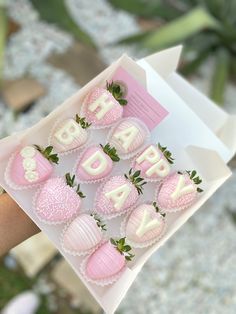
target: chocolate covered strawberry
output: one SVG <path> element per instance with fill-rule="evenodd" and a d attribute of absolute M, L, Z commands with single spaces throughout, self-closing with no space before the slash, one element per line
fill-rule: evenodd
<path fill-rule="evenodd" d="M 158 142 L 158 145 L 152 145 L 154 144 L 149 145 L 137 156 L 135 158 L 132 164 L 132 168 L 136 170 L 140 170 L 143 177 L 148 180 L 153 181 L 158 181 L 169 175 L 171 169 L 170 165 L 173 164 L 174 160 L 171 153 L 167 148 L 162 146 Z"/>
<path fill-rule="evenodd" d="M 143 187 L 146 183 L 143 178 L 140 177 L 140 171 L 132 172 L 132 169 L 130 169 L 129 174 L 121 176 L 115 176 L 111 178 L 101 186 L 98 190 L 96 194 L 95 209 L 98 213 L 108 218 L 112 218 L 116 216 L 120 215 L 130 210 L 133 205 L 138 201 L 139 195 L 143 193 Z"/>
<path fill-rule="evenodd" d="M 53 153 L 53 147 L 49 146 L 44 149 L 37 145 L 33 145 L 31 146 L 26 146 L 18 150 L 11 158 L 7 167 L 5 175 L 6 181 L 14 188 L 18 188 L 27 187 L 44 181 L 48 179 L 51 175 L 53 171 L 52 162 L 57 164 L 59 160 L 56 154 Z"/>
<path fill-rule="evenodd" d="M 132 244 L 133 247 L 146 247 L 153 244 L 154 242 L 158 241 L 163 234 L 165 229 L 165 214 L 160 213 L 160 212 L 155 202 L 151 204 L 143 204 L 136 207 L 131 213 L 125 223 L 124 230 L 128 242 Z"/>
<path fill-rule="evenodd" d="M 85 197 L 80 190 L 80 186 L 75 184 L 75 176 L 71 176 L 68 172 L 64 177 L 58 177 L 49 179 L 43 186 L 42 188 L 36 196 L 35 201 L 35 211 L 37 215 L 40 219 L 46 223 L 53 224 L 58 224 L 63 223 L 67 221 L 73 217 L 77 212 L 78 214 L 81 204 L 81 198 Z"/>
<path fill-rule="evenodd" d="M 120 240 L 116 240 L 112 239 L 99 247 L 88 259 L 85 266 L 85 275 L 87 279 L 93 282 L 98 284 L 102 282 L 103 285 L 112 283 L 118 279 L 121 274 L 125 269 L 126 265 L 126 261 L 130 261 L 134 256 L 134 255 L 130 253 L 131 247 L 125 243 L 125 238 L 121 238 Z"/>
<path fill-rule="evenodd" d="M 127 104 L 127 100 L 123 99 L 123 92 L 121 87 L 118 83 L 110 82 L 112 83 L 107 83 L 106 88 L 97 87 L 92 90 L 87 96 L 84 101 L 82 107 L 82 113 L 90 123 L 92 123 L 93 127 L 108 127 L 118 120 L 118 119 L 122 117 L 123 111 L 123 106 Z"/>
<path fill-rule="evenodd" d="M 88 133 L 87 129 L 92 125 L 86 121 L 84 117 L 80 117 L 76 114 L 75 119 L 68 118 L 56 124 L 53 129 L 49 140 L 49 144 L 53 146 L 58 153 L 62 153 L 64 152 L 73 150 L 81 147 L 87 142 L 88 138 Z"/>
<path fill-rule="evenodd" d="M 149 132 L 145 124 L 141 120 L 134 118 L 124 118 L 118 123 L 114 126 L 109 135 L 108 140 L 111 145 L 115 147 L 119 155 L 124 159 L 126 159 L 134 155 L 140 151 L 145 143 L 148 136 L 149 136 Z"/>
<path fill-rule="evenodd" d="M 87 148 L 82 154 L 79 159 L 76 169 L 76 174 L 78 179 L 82 182 L 96 182 L 101 180 L 106 177 L 111 173 L 113 166 L 113 162 L 118 162 L 120 159 L 117 154 L 116 149 L 112 147 L 108 144 L 104 145 L 106 146 L 100 145 L 98 146 L 94 145 Z"/>
<path fill-rule="evenodd" d="M 192 171 L 176 172 L 165 178 L 158 189 L 157 196 L 157 204 L 160 209 L 166 212 L 173 212 L 187 208 L 193 205 L 197 198 L 198 194 L 203 191 L 202 189 L 197 186 L 203 181 L 197 175 L 195 170 Z"/>
<path fill-rule="evenodd" d="M 90 214 L 81 214 L 71 222 L 71 223 L 67 228 L 63 235 L 62 244 L 65 251 L 71 254 L 76 255 L 83 255 L 88 253 L 92 249 L 96 247 L 101 241 L 103 237 L 103 233 L 102 230 L 106 230 L 105 224 L 103 224 L 99 218 L 94 214 L 88 215 Z"/>

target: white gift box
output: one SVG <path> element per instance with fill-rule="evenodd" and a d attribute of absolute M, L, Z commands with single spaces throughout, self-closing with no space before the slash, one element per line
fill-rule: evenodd
<path fill-rule="evenodd" d="M 236 116 L 229 115 L 198 91 L 175 72 L 182 48 L 178 46 L 155 54 L 136 62 L 125 55 L 115 62 L 45 118 L 29 129 L 1 140 L 0 167 L 0 184 L 49 238 L 64 256 L 106 313 L 114 313 L 119 304 L 144 264 L 151 255 L 190 218 L 193 214 L 227 179 L 231 173 L 226 164 L 234 155 L 236 148 Z M 117 282 L 109 286 L 101 287 L 88 282 L 80 274 L 80 264 L 83 258 L 69 255 L 61 251 L 60 238 L 64 225 L 53 226 L 45 224 L 39 220 L 32 209 L 32 199 L 38 188 L 25 189 L 21 191 L 10 188 L 5 181 L 4 174 L 9 158 L 19 145 L 34 144 L 47 146 L 48 138 L 51 128 L 58 119 L 69 117 L 79 111 L 80 102 L 94 86 L 104 85 L 105 81 L 111 79 L 116 70 L 121 66 L 128 70 L 136 80 L 140 82 L 154 98 L 166 108 L 169 114 L 166 118 L 151 131 L 151 138 L 153 142 L 160 142 L 169 147 L 176 159 L 174 169 L 178 170 L 187 169 L 197 169 L 204 181 L 204 191 L 194 205 L 186 210 L 171 214 L 167 216 L 167 230 L 162 239 L 151 247 L 135 250 L 135 259 L 129 263 L 127 268 Z M 63 175 L 67 172 L 72 170 L 77 158 L 77 151 L 69 155 L 63 156 L 60 164 L 56 166 L 55 175 Z M 87 196 L 85 207 L 90 210 L 93 206 L 93 197 L 98 185 L 82 185 L 81 189 Z M 109 236 L 119 236 L 121 217 L 111 220 L 108 224 Z M 92 131 L 93 142 L 104 142 L 107 130 Z M 146 201 L 153 197 L 154 188 L 154 183 L 145 196 Z M 121 164 L 117 173 L 121 173 L 127 168 L 128 160 Z"/>

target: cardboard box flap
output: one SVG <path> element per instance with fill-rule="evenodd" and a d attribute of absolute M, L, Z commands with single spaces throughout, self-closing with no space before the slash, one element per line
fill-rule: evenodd
<path fill-rule="evenodd" d="M 227 115 L 227 118 L 224 124 L 217 134 L 219 137 L 232 152 L 232 158 L 235 154 L 236 150 L 236 115 Z"/>
<path fill-rule="evenodd" d="M 183 45 L 179 45 L 153 54 L 146 57 L 140 60 L 138 63 L 144 61 L 151 65 L 160 75 L 164 78 L 168 77 L 172 72 L 175 72 L 178 66 L 179 61 L 182 50 Z"/>
<path fill-rule="evenodd" d="M 179 74 L 175 72 L 182 48 L 182 46 L 177 46 L 152 55 L 138 61 L 137 63 L 145 69 L 151 66 L 152 69 L 157 72 L 157 74 L 164 78 L 166 82 L 184 101 L 193 112 L 203 121 L 224 144 L 228 148 L 230 153 L 226 161 L 228 162 L 234 155 L 236 150 L 236 116 L 230 115 L 194 87 Z"/>

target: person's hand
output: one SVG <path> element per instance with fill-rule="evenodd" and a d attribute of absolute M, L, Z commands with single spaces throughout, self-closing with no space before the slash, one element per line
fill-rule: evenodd
<path fill-rule="evenodd" d="M 23 241 L 32 236 L 40 231 L 40 230 L 34 223 L 7 193 L 3 193 L 5 194 L 0 195 L 0 256 L 6 253 L 12 248 Z"/>

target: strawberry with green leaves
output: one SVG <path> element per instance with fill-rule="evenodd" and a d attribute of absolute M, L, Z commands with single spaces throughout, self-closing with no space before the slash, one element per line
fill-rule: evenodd
<path fill-rule="evenodd" d="M 63 234 L 62 245 L 64 250 L 69 253 L 73 255 L 83 255 L 88 254 L 92 250 L 102 241 L 103 237 L 103 233 L 106 229 L 106 225 L 102 221 L 96 214 L 90 214 L 82 213 L 72 221 Z"/>
<path fill-rule="evenodd" d="M 8 164 L 7 169 L 5 175 L 6 180 L 9 184 L 11 186 L 16 189 L 26 188 L 31 186 L 42 182 L 48 179 L 51 175 L 53 171 L 53 167 L 52 163 L 58 164 L 59 159 L 57 154 L 53 153 L 53 147 L 49 146 L 45 149 L 37 145 L 30 145 L 21 148 L 12 156 Z"/>
<path fill-rule="evenodd" d="M 138 200 L 140 195 L 143 193 L 143 188 L 146 183 L 142 177 L 140 177 L 140 171 L 134 171 L 130 169 L 128 174 L 117 176 L 112 177 L 107 181 L 97 190 L 95 204 L 95 211 L 109 219 L 119 215 L 123 214 L 132 209 L 132 208 Z"/>
<path fill-rule="evenodd" d="M 198 197 L 199 193 L 204 192 L 199 186 L 202 182 L 202 181 L 195 170 L 192 171 L 176 172 L 170 175 L 163 180 L 161 184 L 158 188 L 156 200 L 158 207 L 165 212 L 173 212 L 181 210 L 188 208 L 194 204 Z"/>
<path fill-rule="evenodd" d="M 107 177 L 112 171 L 114 162 L 118 162 L 120 159 L 117 153 L 115 148 L 110 146 L 109 142 L 108 144 L 104 145 L 93 145 L 85 149 L 85 150 L 81 155 L 78 162 L 77 161 L 76 172 L 77 178 L 82 182 L 97 182 Z"/>
<path fill-rule="evenodd" d="M 127 101 L 124 97 L 124 92 L 119 84 L 115 82 L 106 83 L 106 89 L 101 87 L 97 87 L 92 90 L 87 96 L 84 101 L 81 109 L 82 113 L 86 118 L 87 121 L 92 124 L 93 127 L 109 127 L 119 119 L 123 116 L 123 106 L 127 105 Z"/>
<path fill-rule="evenodd" d="M 147 247 L 158 241 L 161 238 L 165 231 L 165 214 L 160 212 L 160 210 L 157 206 L 155 202 L 151 203 L 153 204 L 147 203 L 141 204 L 137 206 L 125 220 L 123 224 L 123 231 L 126 236 L 128 244 L 129 243 L 134 247 L 142 248 Z"/>
<path fill-rule="evenodd" d="M 110 284 L 117 280 L 124 270 L 125 270 L 127 261 L 131 261 L 134 256 L 131 252 L 131 247 L 125 243 L 125 238 L 122 238 L 118 240 L 111 239 L 100 246 L 95 252 L 91 254 L 86 262 L 85 269 L 85 275 L 88 280 L 93 282 L 97 284 Z"/>
<path fill-rule="evenodd" d="M 40 220 L 46 223 L 53 224 L 60 224 L 65 222 L 69 220 L 79 212 L 81 205 L 81 201 L 85 196 L 80 189 L 80 185 L 75 184 L 75 175 L 71 176 L 68 172 L 64 177 L 57 177 L 49 179 L 43 186 L 40 191 L 36 195 L 35 202 L 35 211 Z"/>
<path fill-rule="evenodd" d="M 174 162 L 174 159 L 170 151 L 165 147 L 158 143 L 158 145 L 152 145 L 154 144 L 149 145 L 140 153 L 136 156 L 132 163 L 132 168 L 136 170 L 140 170 L 143 177 L 148 181 L 159 181 L 168 176 L 171 170 L 171 166 Z"/>
<path fill-rule="evenodd" d="M 88 123 L 84 117 L 80 117 L 77 113 L 75 118 L 68 118 L 63 120 L 59 122 L 53 127 L 51 135 L 49 139 L 49 144 L 54 146 L 55 150 L 59 153 L 67 152 L 68 151 L 72 151 L 75 149 L 80 148 L 87 142 L 89 134 L 88 129 L 91 125 L 91 123 Z"/>

